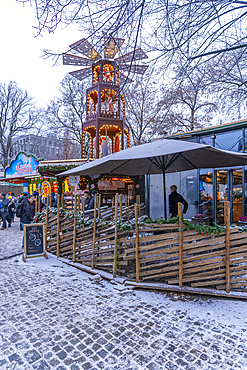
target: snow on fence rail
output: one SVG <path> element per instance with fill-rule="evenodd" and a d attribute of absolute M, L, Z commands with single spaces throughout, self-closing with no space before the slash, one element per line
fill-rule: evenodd
<path fill-rule="evenodd" d="M 230 202 L 225 202 L 225 230 L 216 234 L 208 234 L 202 235 L 193 229 L 187 231 L 182 219 L 182 211 L 181 204 L 179 204 L 179 223 L 167 224 L 147 224 L 138 222 L 138 218 L 144 214 L 144 205 L 135 205 L 132 216 L 135 212 L 135 217 L 129 217 L 130 221 L 129 229 L 121 229 L 119 217 L 120 212 L 126 220 L 128 211 L 125 207 L 120 211 L 117 200 L 114 207 L 107 209 L 108 223 L 103 220 L 104 211 L 101 213 L 102 219 L 97 218 L 98 212 L 96 204 L 93 216 L 81 225 L 77 216 L 67 220 L 59 209 L 56 215 L 47 213 L 45 218 L 47 238 L 47 251 L 90 267 L 100 269 L 112 273 L 114 277 L 118 274 L 127 278 L 145 282 L 160 282 L 172 285 L 187 286 L 210 289 L 247 291 L 247 231 L 239 232 L 239 229 L 230 227 Z"/>

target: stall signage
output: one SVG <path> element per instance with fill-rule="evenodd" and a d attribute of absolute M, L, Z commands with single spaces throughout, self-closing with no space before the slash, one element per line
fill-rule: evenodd
<path fill-rule="evenodd" d="M 48 181 L 44 181 L 41 185 L 41 189 L 42 197 L 43 195 L 46 199 L 47 195 L 51 194 L 51 185 Z"/>
<path fill-rule="evenodd" d="M 69 184 L 72 186 L 77 186 L 79 184 L 80 180 L 80 176 L 69 176 Z"/>
<path fill-rule="evenodd" d="M 120 189 L 125 189 L 125 182 L 121 181 L 122 180 L 116 181 L 105 180 L 101 180 L 99 181 L 98 182 L 98 189 L 101 190 L 106 190 L 110 191 Z"/>
<path fill-rule="evenodd" d="M 30 224 L 26 225 L 25 223 L 24 228 L 24 252 L 23 259 L 25 263 L 27 258 L 38 257 L 43 255 L 46 258 L 48 258 L 46 253 L 45 250 L 45 239 L 44 224 Z"/>
<path fill-rule="evenodd" d="M 5 177 L 8 178 L 12 178 L 30 176 L 34 176 L 38 175 L 38 168 L 39 162 L 32 156 L 27 156 L 23 153 L 19 153 L 16 158 L 17 159 L 13 160 L 10 166 L 6 168 L 5 173 Z"/>

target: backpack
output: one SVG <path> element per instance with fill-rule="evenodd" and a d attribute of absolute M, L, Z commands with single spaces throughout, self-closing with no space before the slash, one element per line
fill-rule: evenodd
<path fill-rule="evenodd" d="M 23 209 L 23 201 L 22 201 L 18 203 L 16 209 L 16 215 L 19 219 L 20 218 L 22 217 Z"/>

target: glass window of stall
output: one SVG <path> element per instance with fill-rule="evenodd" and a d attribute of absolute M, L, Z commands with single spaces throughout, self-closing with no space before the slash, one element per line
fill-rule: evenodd
<path fill-rule="evenodd" d="M 210 217 L 210 221 L 212 224 L 213 220 L 213 169 L 202 169 L 204 170 L 200 170 L 199 177 L 199 213 L 204 214 L 209 217 Z"/>
<path fill-rule="evenodd" d="M 238 152 L 242 152 L 243 150 L 243 130 L 239 129 L 241 130 L 234 130 L 222 133 L 217 133 L 216 135 L 215 142 L 215 146 L 217 149 L 221 149 Z"/>

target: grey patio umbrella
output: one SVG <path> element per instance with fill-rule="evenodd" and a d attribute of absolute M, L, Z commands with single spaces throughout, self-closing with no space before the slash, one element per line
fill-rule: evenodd
<path fill-rule="evenodd" d="M 215 168 L 247 165 L 247 155 L 217 149 L 208 145 L 200 144 L 178 140 L 174 140 L 160 139 L 138 146 L 133 147 L 96 160 L 67 171 L 61 173 L 57 176 L 82 175 L 91 175 L 108 173 L 122 175 L 138 175 L 163 174 L 164 189 L 165 189 L 165 173 L 169 173 L 201 168 Z M 166 216 L 166 199 L 164 190 L 164 209 Z"/>

